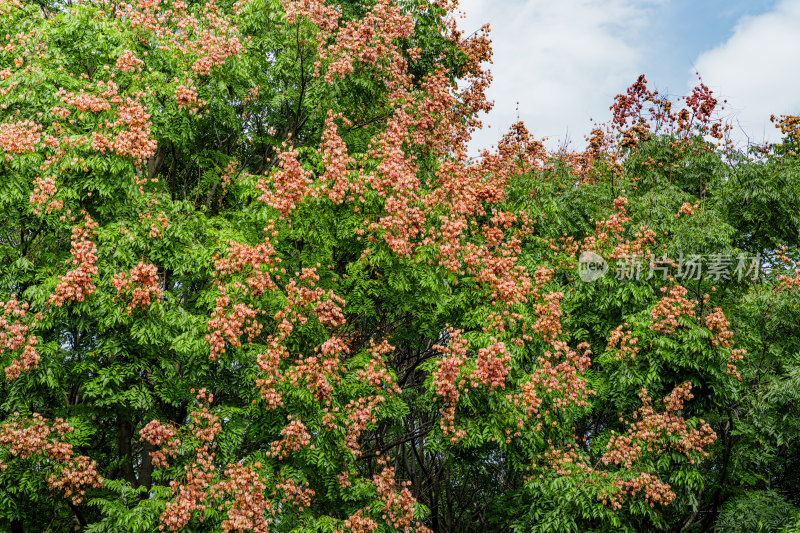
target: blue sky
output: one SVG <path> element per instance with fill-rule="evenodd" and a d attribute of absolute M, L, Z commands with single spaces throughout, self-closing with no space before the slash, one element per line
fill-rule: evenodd
<path fill-rule="evenodd" d="M 728 40 L 733 34 L 737 23 L 744 17 L 756 16 L 774 9 L 776 1 L 754 0 L 741 1 L 711 0 L 701 1 L 681 0 L 679 1 L 667 2 L 655 9 L 651 21 L 653 31 L 647 47 L 650 55 L 648 65 L 652 66 L 652 73 L 661 79 L 679 83 L 675 89 L 683 90 L 686 72 L 700 53 Z"/>
<path fill-rule="evenodd" d="M 461 8 L 465 16 L 460 25 L 468 32 L 490 22 L 494 51 L 493 82 L 489 95 L 496 107 L 483 122 L 492 127 L 476 134 L 471 148 L 491 146 L 519 115 L 536 137 L 548 137 L 553 148 L 568 136 L 578 148 L 590 127 L 589 117 L 601 122 L 608 120 L 610 102 L 643 72 L 653 88 L 676 97 L 685 94 L 696 82 L 695 69 L 720 99 L 729 99 L 723 117 L 733 125 L 736 142 L 776 140 L 776 131 L 769 122 L 769 114 L 800 114 L 800 0 L 462 0 Z"/>

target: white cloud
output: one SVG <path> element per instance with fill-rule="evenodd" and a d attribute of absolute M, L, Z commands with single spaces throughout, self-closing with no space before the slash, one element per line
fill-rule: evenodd
<path fill-rule="evenodd" d="M 734 122 L 734 138 L 738 141 L 746 141 L 745 134 L 737 127 L 736 120 L 752 142 L 773 141 L 779 139 L 779 133 L 769 121 L 770 114 L 797 114 L 800 110 L 800 24 L 800 0 L 783 0 L 772 11 L 756 16 L 742 18 L 735 28 L 732 36 L 724 43 L 700 55 L 691 70 L 692 78 L 689 85 L 694 85 L 694 71 L 698 71 L 707 85 L 720 97 L 728 100 L 727 113 Z"/>
<path fill-rule="evenodd" d="M 609 118 L 609 108 L 615 95 L 632 83 L 643 70 L 642 62 L 646 53 L 645 34 L 651 8 L 660 2 L 656 0 L 526 0 L 509 1 L 485 0 L 464 0 L 461 6 L 467 17 L 459 26 L 469 32 L 477 29 L 486 22 L 490 22 L 494 53 L 493 82 L 488 94 L 495 103 L 494 110 L 483 121 L 493 127 L 476 133 L 472 145 L 473 150 L 495 144 L 499 138 L 517 118 L 516 104 L 519 100 L 519 115 L 536 138 L 551 137 L 551 148 L 567 135 L 579 145 L 590 128 L 589 117 L 602 122 Z"/>

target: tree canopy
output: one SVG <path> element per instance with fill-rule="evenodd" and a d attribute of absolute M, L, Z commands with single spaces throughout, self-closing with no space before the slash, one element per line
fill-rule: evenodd
<path fill-rule="evenodd" d="M 0 0 L 0 367 L 0 526 L 9 531 L 90 532 L 650 531 L 793 531 L 800 516 L 800 118 L 773 117 L 784 136 L 781 143 L 742 150 L 730 144 L 713 95 L 701 82 L 688 96 L 672 101 L 649 89 L 644 75 L 612 102 L 610 121 L 595 128 L 583 149 L 550 151 L 518 122 L 495 148 L 469 158 L 466 145 L 486 110 L 491 46 L 487 27 L 469 36 L 457 29 L 457 2 L 412 0 L 138 0 L 133 2 Z"/>

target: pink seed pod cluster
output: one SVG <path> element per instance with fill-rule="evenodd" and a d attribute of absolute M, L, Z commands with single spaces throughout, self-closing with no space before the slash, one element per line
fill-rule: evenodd
<path fill-rule="evenodd" d="M 35 412 L 31 418 L 20 417 L 16 412 L 13 421 L 4 423 L 0 428 L 0 448 L 6 449 L 13 459 L 24 460 L 33 459 L 41 465 L 50 464 L 59 466 L 54 472 L 47 477 L 47 484 L 53 490 L 62 493 L 75 505 L 80 504 L 89 488 L 100 488 L 103 479 L 98 475 L 96 462 L 85 456 L 76 454 L 71 444 L 65 442 L 64 437 L 75 429 L 59 418 L 51 422 Z M 0 471 L 6 470 L 7 464 L 0 462 Z"/>
<path fill-rule="evenodd" d="M 145 310 L 153 301 L 158 302 L 164 294 L 160 287 L 157 269 L 155 265 L 140 262 L 128 272 L 117 273 L 112 280 L 112 284 L 116 290 L 115 299 L 124 298 L 127 302 L 127 307 L 129 316 L 135 308 Z"/>
<path fill-rule="evenodd" d="M 694 214 L 694 213 L 699 207 L 699 203 L 691 204 L 685 201 L 682 205 L 678 213 L 675 214 L 675 218 L 680 218 L 681 215 L 685 215 L 689 216 Z"/>
<path fill-rule="evenodd" d="M 116 68 L 121 72 L 130 72 L 136 69 L 141 70 L 144 62 L 140 59 L 131 51 L 126 49 L 119 57 L 116 62 Z"/>
<path fill-rule="evenodd" d="M 161 468 L 168 468 L 167 456 L 174 457 L 178 454 L 178 449 L 182 442 L 178 435 L 178 431 L 172 426 L 163 424 L 157 420 L 153 420 L 140 429 L 140 441 L 145 441 L 152 445 L 160 447 L 158 450 L 149 452 L 155 466 Z"/>
<path fill-rule="evenodd" d="M 615 359 L 620 360 L 629 359 L 634 362 L 639 351 L 639 347 L 637 345 L 638 337 L 633 337 L 632 331 L 628 330 L 623 331 L 623 325 L 620 325 L 610 333 L 607 346 L 607 351 L 615 353 Z"/>
<path fill-rule="evenodd" d="M 5 160 L 10 162 L 13 158 L 12 154 L 22 154 L 28 152 L 34 152 L 41 139 L 41 133 L 42 127 L 31 120 L 27 120 L 13 123 L 4 123 L 0 124 L 0 149 L 5 152 Z"/>
<path fill-rule="evenodd" d="M 54 176 L 47 176 L 43 177 L 39 176 L 34 179 L 34 189 L 29 198 L 30 205 L 33 206 L 32 210 L 35 215 L 40 216 L 42 213 L 42 206 L 46 206 L 46 212 L 49 214 L 55 210 L 60 210 L 63 206 L 63 200 L 51 200 L 57 191 Z"/>
<path fill-rule="evenodd" d="M 311 173 L 303 169 L 298 159 L 298 151 L 291 149 L 285 149 L 278 154 L 279 169 L 269 177 L 258 181 L 257 187 L 262 193 L 257 199 L 279 211 L 281 220 L 285 219 L 311 191 Z"/>
<path fill-rule="evenodd" d="M 652 318 L 651 329 L 666 334 L 674 333 L 679 325 L 678 318 L 682 316 L 694 317 L 695 313 L 694 309 L 698 301 L 686 299 L 685 296 L 688 292 L 686 288 L 677 284 L 670 290 L 668 295 L 662 298 L 650 312 Z M 661 292 L 667 292 L 667 287 L 662 287 Z"/>
<path fill-rule="evenodd" d="M 38 367 L 40 357 L 36 349 L 37 337 L 31 333 L 42 316 L 40 313 L 34 314 L 29 313 L 29 304 L 20 302 L 15 299 L 11 299 L 6 302 L 0 302 L 0 309 L 2 313 L 0 317 L 0 355 L 9 352 L 20 351 L 18 356 L 12 360 L 10 365 L 4 369 L 7 380 L 16 379 L 22 371 L 29 372 Z"/>
<path fill-rule="evenodd" d="M 59 281 L 54 292 L 48 300 L 49 304 L 61 307 L 66 303 L 72 301 L 82 302 L 95 291 L 94 277 L 98 274 L 98 269 L 95 264 L 97 260 L 97 247 L 91 239 L 98 224 L 86 214 L 84 224 L 73 227 L 71 250 L 72 259 L 65 262 L 76 267 L 65 275 L 59 277 Z"/>
<path fill-rule="evenodd" d="M 735 377 L 736 379 L 741 380 L 741 376 L 735 364 L 742 359 L 747 352 L 747 350 L 740 348 L 733 348 L 733 333 L 729 328 L 730 324 L 720 307 L 716 307 L 713 311 L 707 314 L 706 319 L 706 325 L 712 333 L 711 344 L 714 348 L 719 348 L 730 351 L 730 355 L 727 364 L 727 373 Z"/>
<path fill-rule="evenodd" d="M 203 103 L 203 101 L 199 99 L 196 89 L 190 86 L 178 85 L 175 90 L 175 98 L 178 108 L 188 110 L 190 114 L 194 114 L 198 112 Z"/>
<path fill-rule="evenodd" d="M 387 399 L 382 395 L 373 395 L 366 398 L 359 398 L 356 400 L 352 400 L 345 406 L 344 411 L 347 416 L 347 421 L 345 427 L 345 447 L 356 457 L 361 456 L 362 452 L 358 442 L 358 438 L 363 431 L 376 422 L 376 418 L 378 406 Z"/>
<path fill-rule="evenodd" d="M 415 501 L 408 487 L 411 483 L 407 481 L 398 484 L 395 479 L 395 469 L 389 466 L 387 461 L 384 457 L 380 457 L 377 465 L 382 469 L 372 477 L 372 481 L 382 505 L 382 517 L 389 525 L 397 530 L 407 532 L 415 531 L 421 533 L 432 533 L 429 529 L 423 526 L 415 525 L 414 520 L 414 505 Z"/>
<path fill-rule="evenodd" d="M 683 408 L 684 402 L 692 398 L 691 383 L 687 382 L 675 388 L 663 401 L 665 408 L 663 413 L 655 412 L 645 390 L 641 391 L 640 396 L 643 406 L 632 414 L 635 422 L 630 422 L 628 432 L 624 434 L 613 433 L 606 448 L 606 452 L 600 460 L 605 464 L 614 463 L 630 469 L 643 453 L 660 453 L 668 446 L 685 455 L 691 464 L 699 457 L 705 457 L 709 454 L 703 448 L 715 441 L 716 435 L 709 425 L 702 420 L 699 421 L 699 429 L 689 429 L 684 419 L 675 413 Z"/>
<path fill-rule="evenodd" d="M 780 283 L 777 289 L 778 292 L 785 291 L 791 291 L 796 293 L 800 293 L 800 263 L 798 263 L 793 276 L 784 274 L 778 275 L 777 279 Z M 784 263 L 788 264 L 792 261 L 780 250 L 778 250 L 778 256 Z"/>
<path fill-rule="evenodd" d="M 301 420 L 288 415 L 289 423 L 280 433 L 282 439 L 271 444 L 271 449 L 267 454 L 278 459 L 284 459 L 292 453 L 295 453 L 310 445 L 310 436 Z"/>
<path fill-rule="evenodd" d="M 240 337 L 244 334 L 251 340 L 261 331 L 262 325 L 255 319 L 259 311 L 243 303 L 232 304 L 231 298 L 227 296 L 223 286 L 222 293 L 217 299 L 216 306 L 208 322 L 209 334 L 205 336 L 211 347 L 209 359 L 214 360 L 220 357 L 225 351 L 225 342 L 234 347 L 240 347 L 242 343 Z M 226 312 L 229 308 L 231 312 Z"/>
<path fill-rule="evenodd" d="M 332 111 L 328 112 L 323 133 L 322 145 L 323 163 L 325 170 L 321 178 L 321 193 L 335 203 L 341 203 L 351 189 L 348 177 L 348 168 L 355 162 L 347 151 L 347 147 L 339 135 L 335 121 L 335 117 Z"/>
<path fill-rule="evenodd" d="M 476 358 L 476 367 L 472 374 L 473 386 L 477 386 L 477 382 L 487 387 L 491 390 L 497 388 L 505 389 L 505 380 L 509 370 L 508 365 L 511 359 L 511 357 L 504 344 L 493 339 L 494 342 L 489 347 L 479 349 Z"/>
<path fill-rule="evenodd" d="M 461 330 L 448 327 L 447 331 L 448 341 L 447 345 L 434 345 L 433 349 L 444 355 L 436 361 L 436 368 L 432 374 L 432 383 L 436 397 L 442 400 L 444 406 L 440 411 L 441 416 L 440 425 L 442 432 L 446 435 L 452 435 L 452 443 L 465 435 L 463 430 L 456 430 L 454 425 L 455 417 L 455 407 L 460 397 L 461 391 L 466 385 L 468 376 L 461 371 L 468 357 L 467 352 L 469 348 L 468 342 L 461 337 Z"/>

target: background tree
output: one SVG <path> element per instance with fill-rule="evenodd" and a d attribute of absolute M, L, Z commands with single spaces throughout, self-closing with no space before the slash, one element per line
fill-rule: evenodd
<path fill-rule="evenodd" d="M 601 531 L 729 527 L 741 506 L 760 501 L 758 523 L 774 528 L 790 523 L 795 506 L 797 339 L 797 165 L 791 116 L 782 120 L 787 142 L 758 153 L 740 154 L 718 141 L 724 132 L 712 116 L 716 101 L 701 83 L 675 114 L 670 103 L 648 90 L 643 77 L 615 101 L 611 126 L 595 130 L 585 153 L 550 153 L 518 123 L 494 151 L 471 161 L 464 150 L 486 102 L 491 50 L 486 30 L 465 37 L 456 29 L 453 2 L 179 1 L 29 3 L 5 0 L 0 5 L 0 204 L 4 227 L 0 239 L 0 355 L 6 378 L 0 390 L 0 519 L 10 531 L 394 531 Z M 615 260 L 631 254 L 760 254 L 766 267 L 759 278 L 660 279 L 579 281 L 576 261 L 586 249 Z"/>

